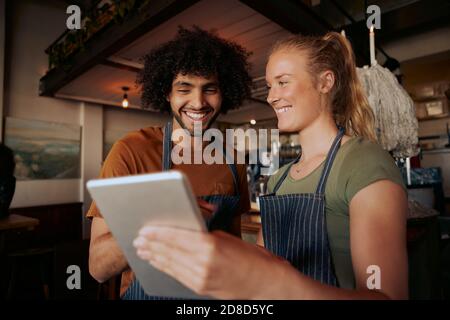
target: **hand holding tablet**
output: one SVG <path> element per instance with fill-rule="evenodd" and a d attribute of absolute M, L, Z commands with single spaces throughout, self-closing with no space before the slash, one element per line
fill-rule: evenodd
<path fill-rule="evenodd" d="M 87 183 L 87 187 L 95 202 L 117 242 L 121 248 L 130 266 L 147 294 L 157 296 L 167 296 L 185 298 L 200 298 L 196 294 L 166 274 L 157 270 L 137 256 L 136 250 L 133 246 L 133 241 L 138 235 L 139 230 L 146 225 L 157 225 L 199 231 L 207 231 L 202 214 L 206 215 L 214 213 L 214 208 L 205 202 L 199 201 L 201 210 L 186 177 L 180 171 L 169 171 L 160 173 L 92 180 Z"/>

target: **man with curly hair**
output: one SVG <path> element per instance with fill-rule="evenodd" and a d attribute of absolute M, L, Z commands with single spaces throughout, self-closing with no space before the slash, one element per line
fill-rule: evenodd
<path fill-rule="evenodd" d="M 171 137 L 174 130 L 185 129 L 191 134 L 190 139 L 194 142 L 194 126 L 206 130 L 212 125 L 219 114 L 240 106 L 250 93 L 251 78 L 249 74 L 248 53 L 237 44 L 218 37 L 214 34 L 193 26 L 191 30 L 180 27 L 177 35 L 173 40 L 163 44 L 154 49 L 144 57 L 144 68 L 138 77 L 137 82 L 142 88 L 142 107 L 171 113 L 172 119 L 164 128 L 156 127 L 144 128 L 129 134 L 115 143 L 105 162 L 100 175 L 103 178 L 157 172 L 163 170 L 176 169 L 181 171 L 189 178 L 194 192 L 198 196 L 209 230 L 219 229 L 240 237 L 240 215 L 249 210 L 249 198 L 245 165 L 219 163 L 207 164 L 173 164 L 170 158 L 172 147 Z M 130 268 L 123 254 L 112 236 L 94 202 L 87 215 L 92 221 L 89 267 L 90 273 L 97 281 L 102 282 L 122 273 L 120 295 L 122 299 L 156 299 L 145 294 Z"/>

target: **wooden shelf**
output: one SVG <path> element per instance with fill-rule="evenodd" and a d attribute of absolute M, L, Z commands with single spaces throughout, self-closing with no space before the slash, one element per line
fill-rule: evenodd
<path fill-rule="evenodd" d="M 418 137 L 418 140 L 425 140 L 442 139 L 448 139 L 448 136 L 445 134 L 441 134 L 443 135 L 436 135 L 424 136 Z"/>
<path fill-rule="evenodd" d="M 434 149 L 426 149 L 422 150 L 422 153 L 425 154 L 431 154 L 446 153 L 450 153 L 450 148 L 436 148 Z"/>
<path fill-rule="evenodd" d="M 418 118 L 418 120 L 419 122 L 424 121 L 436 120 L 441 119 L 450 118 L 450 114 L 447 113 L 445 114 L 433 116 L 429 116 L 421 118 Z"/>
<path fill-rule="evenodd" d="M 414 97 L 412 98 L 414 102 L 429 102 L 436 101 L 444 99 L 446 99 L 446 96 L 444 95 L 440 96 L 436 96 L 424 97 Z"/>

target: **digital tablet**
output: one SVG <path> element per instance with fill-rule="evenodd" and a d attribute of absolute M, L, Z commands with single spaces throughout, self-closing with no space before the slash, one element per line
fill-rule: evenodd
<path fill-rule="evenodd" d="M 112 178 L 92 180 L 87 183 L 87 187 L 110 230 L 121 248 L 131 268 L 145 291 L 149 295 L 156 296 L 186 298 L 202 298 L 176 280 L 152 267 L 147 261 L 142 260 L 137 256 L 133 241 L 138 235 L 139 230 L 146 224 L 160 225 L 207 232 L 206 227 L 196 200 L 189 183 L 184 174 L 178 171 L 173 170 L 167 172 Z"/>

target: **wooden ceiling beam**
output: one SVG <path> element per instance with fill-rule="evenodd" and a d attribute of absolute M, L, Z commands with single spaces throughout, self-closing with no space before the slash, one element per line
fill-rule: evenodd
<path fill-rule="evenodd" d="M 332 29 L 332 26 L 322 18 L 312 11 L 310 7 L 300 1 L 284 0 L 279 0 L 275 1 L 271 0 L 239 0 L 244 4 L 263 15 L 270 20 L 276 23 L 287 30 L 293 33 L 300 33 L 310 35 L 318 35 L 323 34 Z"/>
<path fill-rule="evenodd" d="M 333 26 L 315 12 L 307 5 L 300 1 L 288 0 L 279 0 L 275 1 L 271 0 L 240 0 L 241 2 L 263 15 L 270 20 L 278 24 L 290 32 L 295 34 L 314 35 L 322 35 L 329 31 L 333 31 L 334 30 Z M 366 59 L 364 52 L 360 50 L 360 46 L 353 44 L 353 48 L 355 53 L 357 64 L 362 65 Z"/>

